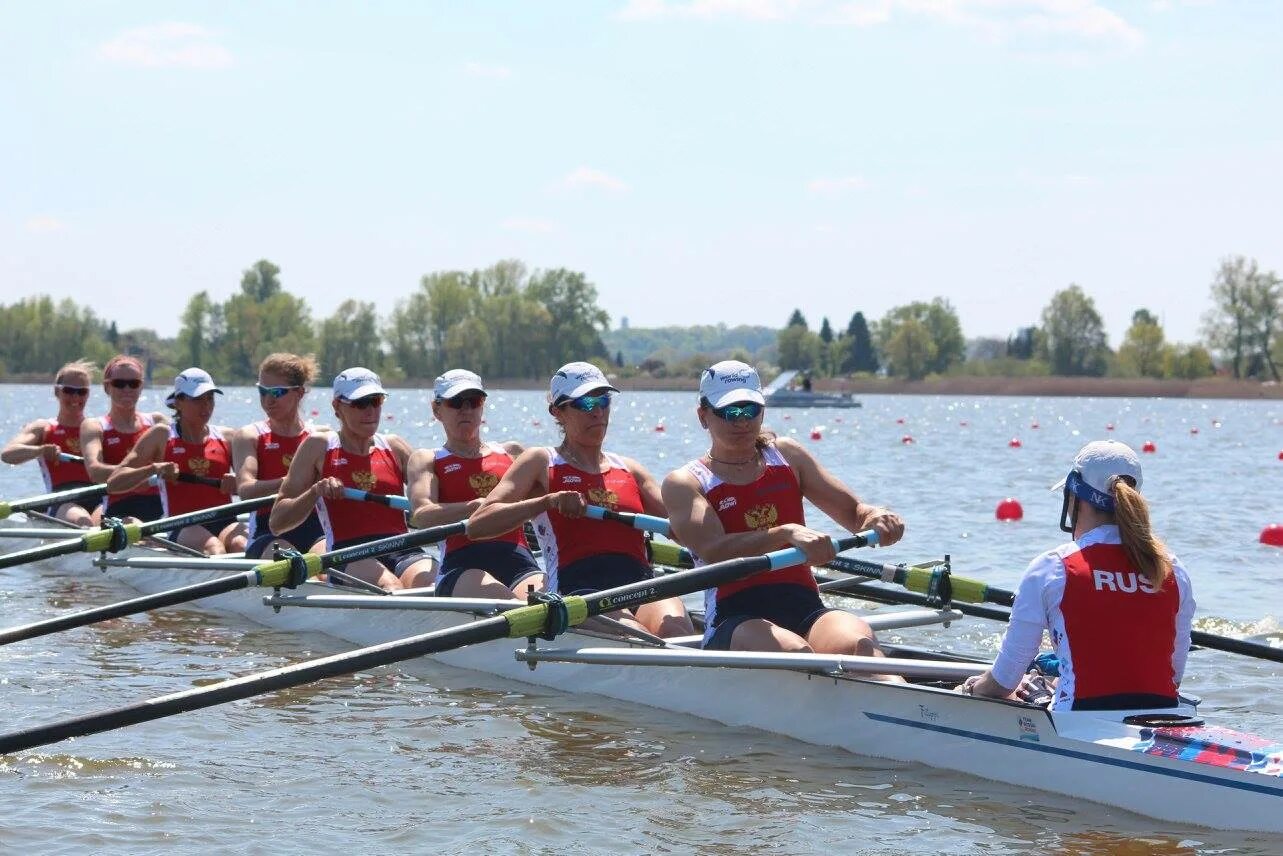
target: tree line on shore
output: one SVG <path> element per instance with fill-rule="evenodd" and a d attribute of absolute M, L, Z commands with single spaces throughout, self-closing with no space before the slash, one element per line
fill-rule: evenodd
<path fill-rule="evenodd" d="M 1005 338 L 965 338 L 956 310 L 945 297 L 896 306 L 873 323 L 856 310 L 844 330 L 835 330 L 826 317 L 814 332 L 800 309 L 795 309 L 783 329 L 713 325 L 608 330 L 609 314 L 598 305 L 597 289 L 583 273 L 561 268 L 531 271 L 520 261 L 506 260 L 480 270 L 431 272 L 383 318 L 372 302 L 347 299 L 330 316 L 315 321 L 306 300 L 284 289 L 279 266 L 262 259 L 243 272 L 239 290 L 221 303 L 203 291 L 191 297 L 182 311 L 179 335 L 168 339 L 147 328 L 122 329 L 72 300 L 39 296 L 0 306 L 0 376 L 42 376 L 74 358 L 103 362 L 118 351 L 142 357 L 155 375 L 163 377 L 194 364 L 229 382 L 253 380 L 260 359 L 275 350 L 316 354 L 325 377 L 358 363 L 375 369 L 391 381 L 425 381 L 450 367 L 465 366 L 493 378 L 544 378 L 565 361 L 588 358 L 624 376 L 692 377 L 717 358 L 740 358 L 765 368 L 798 369 L 819 376 L 886 375 L 914 380 L 948 375 L 1132 377 L 1197 379 L 1217 372 L 1212 353 L 1220 354 L 1223 371 L 1235 378 L 1279 379 L 1278 365 L 1283 359 L 1283 279 L 1241 255 L 1223 260 L 1210 287 L 1211 306 L 1203 316 L 1203 342 L 1168 343 L 1159 318 L 1138 307 L 1116 353 L 1108 347 L 1105 326 L 1092 298 L 1077 284 L 1055 293 L 1036 322 Z"/>

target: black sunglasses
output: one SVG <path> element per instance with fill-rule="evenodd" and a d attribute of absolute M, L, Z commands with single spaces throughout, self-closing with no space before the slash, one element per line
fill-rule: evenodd
<path fill-rule="evenodd" d="M 486 399 L 485 395 L 474 395 L 470 396 L 458 396 L 454 398 L 442 400 L 445 405 L 451 409 L 457 410 L 466 409 L 476 409 L 482 407 Z"/>
<path fill-rule="evenodd" d="M 345 404 L 357 410 L 365 410 L 372 407 L 377 408 L 382 406 L 386 398 L 385 394 L 373 394 L 355 400 L 339 399 Z"/>
<path fill-rule="evenodd" d="M 73 396 L 87 396 L 90 391 L 88 387 L 84 387 L 70 386 L 60 384 L 56 387 L 65 394 Z"/>
<path fill-rule="evenodd" d="M 111 387 L 118 389 L 137 389 L 141 388 L 143 381 L 139 379 L 131 379 L 116 378 L 107 380 Z"/>
<path fill-rule="evenodd" d="M 298 386 L 265 386 L 261 384 L 256 384 L 257 389 L 260 397 L 270 397 L 274 399 L 282 398 L 292 390 L 302 388 Z"/>

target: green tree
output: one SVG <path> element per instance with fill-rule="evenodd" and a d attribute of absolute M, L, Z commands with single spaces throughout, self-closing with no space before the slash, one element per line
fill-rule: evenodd
<path fill-rule="evenodd" d="M 814 370 L 819 363 L 823 344 L 818 335 L 809 331 L 804 325 L 789 325 L 778 333 L 778 361 L 781 368 L 785 370 L 794 369 L 804 371 Z"/>
<path fill-rule="evenodd" d="M 430 305 L 426 292 L 421 288 L 409 297 L 398 302 L 391 314 L 384 332 L 389 344 L 392 362 L 405 377 L 417 379 L 432 378 L 437 374 L 436 348 L 430 314 Z"/>
<path fill-rule="evenodd" d="M 1268 370 L 1272 379 L 1276 382 L 1281 378 L 1272 352 L 1278 340 L 1280 317 L 1283 312 L 1283 281 L 1273 272 L 1258 272 L 1248 280 L 1247 303 L 1250 311 L 1251 325 L 1248 338 L 1254 359 Z"/>
<path fill-rule="evenodd" d="M 908 317 L 896 325 L 884 349 L 887 360 L 888 371 L 891 375 L 904 377 L 910 380 L 920 380 L 932 371 L 932 366 L 938 363 L 938 350 L 933 336 L 925 324 L 914 317 Z"/>
<path fill-rule="evenodd" d="M 264 302 L 282 290 L 279 277 L 280 268 L 266 259 L 261 259 L 243 273 L 241 283 L 241 292 L 248 297 L 259 302 Z"/>
<path fill-rule="evenodd" d="M 1044 353 L 1054 375 L 1102 376 L 1107 368 L 1109 354 L 1103 322 L 1092 299 L 1075 283 L 1054 295 L 1042 314 L 1042 325 Z"/>
<path fill-rule="evenodd" d="M 1118 351 L 1118 360 L 1120 365 L 1127 374 L 1145 377 L 1159 378 L 1165 375 L 1168 349 L 1164 339 L 1164 333 L 1155 316 L 1146 309 L 1139 309 L 1133 315 L 1133 323 L 1124 336 L 1124 340 Z"/>
<path fill-rule="evenodd" d="M 873 345 L 873 340 L 865 317 L 861 311 L 857 311 L 852 316 L 845 335 L 846 347 L 840 370 L 845 373 L 858 372 L 876 373 L 879 368 L 879 360 Z"/>
<path fill-rule="evenodd" d="M 534 362 L 531 367 L 540 376 L 551 372 L 564 363 L 574 360 L 588 360 L 594 357 L 605 359 L 609 356 L 600 337 L 609 324 L 609 315 L 597 305 L 597 288 L 588 281 L 584 274 L 562 268 L 534 272 L 527 285 L 525 295 L 545 306 L 551 322 L 542 363 Z"/>
<path fill-rule="evenodd" d="M 384 360 L 379 333 L 376 309 L 374 303 L 348 300 L 340 304 L 332 315 L 326 318 L 320 325 L 320 353 L 319 360 L 322 376 L 331 377 L 350 367 L 363 366 L 377 372 L 381 370 Z"/>
<path fill-rule="evenodd" d="M 1222 260 L 1211 287 L 1212 308 L 1203 315 L 1204 335 L 1211 348 L 1219 350 L 1227 356 L 1235 379 L 1243 377 L 1246 357 L 1251 347 L 1252 331 L 1254 327 L 1253 310 L 1249 293 L 1253 282 L 1259 274 L 1258 262 L 1235 255 Z"/>
<path fill-rule="evenodd" d="M 201 291 L 190 298 L 181 315 L 181 326 L 177 343 L 177 362 L 182 364 L 180 369 L 192 366 L 202 367 L 216 378 L 225 374 L 222 355 L 225 333 L 225 326 L 222 307 L 214 303 L 206 291 Z"/>
<path fill-rule="evenodd" d="M 1168 377 L 1192 380 L 1214 375 L 1215 369 L 1210 353 L 1198 343 L 1188 345 L 1178 345 L 1168 348 L 1164 356 L 1164 373 Z"/>
<path fill-rule="evenodd" d="M 932 356 L 926 367 L 926 373 L 944 373 L 953 365 L 961 363 L 965 357 L 965 342 L 958 317 L 950 302 L 942 298 L 935 298 L 930 303 L 919 301 L 893 308 L 877 325 L 876 336 L 882 351 L 890 362 L 889 344 L 904 323 L 910 320 L 916 321 L 924 328 L 932 343 Z"/>
<path fill-rule="evenodd" d="M 805 318 L 800 309 L 795 308 L 792 313 L 787 323 L 787 327 L 799 326 L 805 329 L 809 329 Z"/>
<path fill-rule="evenodd" d="M 280 268 L 266 260 L 260 260 L 243 273 L 239 292 L 226 301 L 222 308 L 225 329 L 222 347 L 222 360 L 230 377 L 239 380 L 256 378 L 258 365 L 265 356 L 274 352 L 308 353 L 315 349 L 315 334 L 310 311 L 306 301 L 283 290 L 280 279 Z"/>

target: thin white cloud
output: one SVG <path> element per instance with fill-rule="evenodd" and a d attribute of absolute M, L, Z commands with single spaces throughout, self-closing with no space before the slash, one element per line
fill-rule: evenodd
<path fill-rule="evenodd" d="M 617 193 L 626 191 L 630 188 L 625 182 L 618 178 L 598 169 L 586 166 L 580 166 L 568 173 L 561 181 L 562 187 L 575 189 L 582 188 L 595 188 Z"/>
<path fill-rule="evenodd" d="M 498 80 L 508 80 L 512 74 L 511 69 L 505 66 L 473 62 L 469 62 L 464 65 L 464 70 L 467 75 L 480 78 Z"/>
<path fill-rule="evenodd" d="M 867 189 L 868 181 L 860 176 L 840 176 L 842 177 L 818 178 L 807 182 L 806 188 L 809 193 L 824 196 L 838 196 Z"/>
<path fill-rule="evenodd" d="M 1135 46 L 1144 42 L 1144 35 L 1103 0 L 630 0 L 617 16 L 624 21 L 703 20 L 799 21 L 818 24 L 838 23 L 861 28 L 887 25 L 902 20 L 917 20 L 975 31 L 992 40 L 1007 41 L 1022 37 L 1069 38 L 1090 42 Z"/>
<path fill-rule="evenodd" d="M 165 22 L 124 31 L 98 47 L 97 56 L 104 61 L 122 65 L 147 68 L 223 69 L 234 63 L 233 53 L 220 43 L 215 32 L 196 24 L 177 22 Z"/>
<path fill-rule="evenodd" d="M 553 221 L 537 218 L 512 217 L 501 222 L 501 228 L 508 231 L 522 232 L 538 234 L 547 234 L 557 231 L 557 226 Z"/>
<path fill-rule="evenodd" d="M 61 220 L 56 217 L 47 215 L 38 215 L 27 220 L 25 224 L 25 228 L 27 232 L 35 234 L 47 234 L 64 231 L 67 225 Z"/>

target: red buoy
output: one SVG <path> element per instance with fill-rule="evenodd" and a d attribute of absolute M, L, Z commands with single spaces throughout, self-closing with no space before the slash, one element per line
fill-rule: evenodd
<path fill-rule="evenodd" d="M 902 437 L 901 442 L 906 445 L 912 444 L 916 441 L 914 439 L 911 435 L 907 435 L 907 434 Z"/>
<path fill-rule="evenodd" d="M 657 432 L 665 432 L 665 427 L 662 422 L 655 426 L 654 431 Z"/>
<path fill-rule="evenodd" d="M 1019 438 L 1013 436 L 1008 442 L 1008 447 L 1015 449 L 1021 448 L 1023 444 Z"/>
<path fill-rule="evenodd" d="M 313 409 L 309 412 L 311 416 L 315 417 L 319 415 L 319 411 L 315 409 Z"/>
<path fill-rule="evenodd" d="M 1283 460 L 1283 451 L 1280 451 L 1278 456 L 1279 460 Z"/>
<path fill-rule="evenodd" d="M 1260 543 L 1271 546 L 1283 547 L 1283 524 L 1268 524 L 1261 532 L 1259 538 Z"/>
<path fill-rule="evenodd" d="M 810 439 L 814 441 L 818 441 L 822 439 L 822 433 L 821 429 L 817 427 L 813 429 L 810 433 Z"/>
<path fill-rule="evenodd" d="M 1034 430 L 1036 430 L 1040 428 L 1040 426 L 1039 422 L 1035 421 L 1031 423 L 1030 428 Z"/>
<path fill-rule="evenodd" d="M 1114 423 L 1110 422 L 1111 423 L 1107 423 L 1106 428 L 1107 431 L 1111 431 L 1115 430 L 1115 426 Z"/>
<path fill-rule="evenodd" d="M 905 424 L 905 419 L 902 417 L 896 419 L 896 424 L 902 425 Z"/>
<path fill-rule="evenodd" d="M 1191 435 L 1192 434 L 1200 434 L 1199 429 L 1197 426 L 1193 426 L 1190 430 Z"/>
<path fill-rule="evenodd" d="M 1145 453 L 1156 453 L 1156 444 L 1152 441 L 1147 440 L 1143 443 L 1141 451 Z"/>
<path fill-rule="evenodd" d="M 1014 498 L 1009 497 L 1000 501 L 996 508 L 995 515 L 998 520 L 1003 521 L 1017 521 L 1023 519 L 1023 509 L 1020 503 Z"/>
<path fill-rule="evenodd" d="M 966 420 L 961 420 L 959 423 L 960 427 L 968 427 L 970 423 Z"/>

